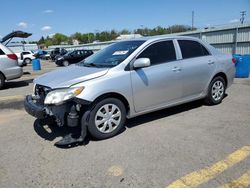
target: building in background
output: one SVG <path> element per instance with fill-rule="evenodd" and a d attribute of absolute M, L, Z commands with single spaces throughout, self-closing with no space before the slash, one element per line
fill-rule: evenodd
<path fill-rule="evenodd" d="M 8 47 L 15 53 L 19 53 L 23 51 L 35 51 L 39 49 L 37 44 L 30 44 L 14 43 L 10 43 L 6 46 Z"/>

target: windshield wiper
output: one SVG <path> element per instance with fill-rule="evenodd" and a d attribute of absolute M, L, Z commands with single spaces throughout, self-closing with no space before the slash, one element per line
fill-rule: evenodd
<path fill-rule="evenodd" d="M 83 63 L 83 66 L 90 67 L 97 67 L 99 66 L 93 63 Z"/>
<path fill-rule="evenodd" d="M 82 63 L 81 65 L 88 67 L 95 67 L 99 68 L 106 67 L 112 67 L 115 65 L 106 64 L 102 64 L 88 63 Z"/>

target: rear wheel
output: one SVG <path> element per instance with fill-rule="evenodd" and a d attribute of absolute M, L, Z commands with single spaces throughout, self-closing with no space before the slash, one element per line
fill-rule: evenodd
<path fill-rule="evenodd" d="M 26 65 L 31 63 L 31 59 L 27 58 L 24 60 L 24 62 Z"/>
<path fill-rule="evenodd" d="M 225 81 L 222 77 L 218 76 L 219 77 L 215 77 L 211 82 L 209 86 L 209 88 L 207 96 L 205 100 L 206 103 L 210 105 L 215 105 L 221 103 L 221 102 L 223 99 L 225 94 L 226 86 Z"/>
<path fill-rule="evenodd" d="M 119 99 L 113 98 L 107 98 L 97 103 L 91 111 L 90 114 L 88 129 L 91 135 L 97 139 L 104 139 L 109 138 L 115 135 L 119 132 L 120 132 L 124 125 L 126 117 L 126 110 L 124 105 Z"/>
<path fill-rule="evenodd" d="M 4 78 L 3 74 L 0 73 L 0 88 L 1 90 L 4 86 L 5 82 L 5 76 Z"/>

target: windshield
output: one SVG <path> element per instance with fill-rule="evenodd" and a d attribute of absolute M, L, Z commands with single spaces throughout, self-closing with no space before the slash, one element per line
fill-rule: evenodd
<path fill-rule="evenodd" d="M 87 58 L 78 65 L 89 66 L 112 67 L 117 65 L 121 63 L 123 61 L 141 45 L 146 41 L 140 40 L 136 41 L 129 41 L 119 42 L 111 45 Z"/>

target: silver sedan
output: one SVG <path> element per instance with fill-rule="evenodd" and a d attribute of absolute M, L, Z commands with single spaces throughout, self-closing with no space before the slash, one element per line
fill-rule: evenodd
<path fill-rule="evenodd" d="M 188 102 L 204 98 L 207 104 L 214 105 L 218 104 L 223 100 L 226 90 L 233 82 L 235 71 L 234 59 L 231 54 L 225 54 L 220 52 L 210 45 L 196 38 L 186 37 L 178 37 L 143 38 L 127 41 L 123 41 L 113 44 L 89 57 L 79 64 L 70 66 L 64 69 L 49 73 L 36 79 L 35 82 L 36 86 L 34 95 L 26 98 L 25 105 L 27 112 L 38 118 L 53 117 L 59 126 L 67 126 L 74 127 L 87 125 L 89 131 L 95 138 L 102 139 L 108 138 L 114 136 L 123 128 L 126 118 L 130 118 L 154 111 Z"/>

